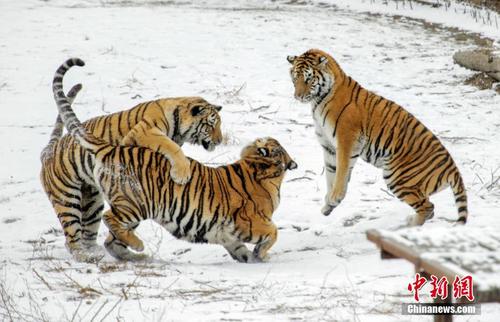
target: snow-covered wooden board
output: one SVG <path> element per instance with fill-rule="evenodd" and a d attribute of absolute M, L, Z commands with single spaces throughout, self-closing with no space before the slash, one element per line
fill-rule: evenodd
<path fill-rule="evenodd" d="M 378 245 L 385 257 L 405 258 L 414 264 L 417 271 L 421 271 L 440 276 L 445 276 L 451 281 L 457 276 L 472 275 L 474 282 L 476 296 L 479 302 L 500 302 L 500 235 L 492 229 L 486 228 L 475 228 L 466 226 L 448 227 L 422 227 L 401 229 L 397 231 L 377 230 L 367 230 L 367 238 Z"/>

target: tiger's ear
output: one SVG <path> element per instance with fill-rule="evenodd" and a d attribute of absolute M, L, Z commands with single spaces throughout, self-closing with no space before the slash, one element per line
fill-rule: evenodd
<path fill-rule="evenodd" d="M 287 61 L 291 64 L 293 64 L 297 57 L 298 56 L 289 56 L 291 55 L 287 56 Z"/>
<path fill-rule="evenodd" d="M 266 148 L 260 147 L 262 148 L 259 148 L 257 149 L 259 154 L 264 157 L 268 157 L 269 155 L 269 150 Z"/>
<path fill-rule="evenodd" d="M 204 107 L 199 105 L 194 105 L 196 106 L 192 107 L 191 112 L 192 116 L 196 116 L 200 114 L 204 111 Z"/>
<path fill-rule="evenodd" d="M 222 110 L 222 106 L 216 105 L 212 105 L 213 108 L 218 112 L 220 112 Z"/>
<path fill-rule="evenodd" d="M 323 56 L 320 56 L 318 60 L 318 66 L 322 67 L 326 65 L 328 61 L 327 57 Z"/>

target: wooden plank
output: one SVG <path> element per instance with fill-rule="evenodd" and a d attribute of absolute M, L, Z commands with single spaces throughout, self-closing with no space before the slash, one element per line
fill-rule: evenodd
<path fill-rule="evenodd" d="M 396 259 L 399 258 L 394 255 L 390 253 L 385 250 L 381 250 L 381 258 L 384 259 Z"/>
<path fill-rule="evenodd" d="M 460 273 L 448 268 L 444 264 L 434 260 L 425 259 L 421 259 L 421 269 L 426 271 L 437 276 L 446 276 L 450 284 L 452 283 L 457 275 L 463 277 Z M 490 302 L 500 302 L 500 289 L 483 290 L 479 290 L 481 284 L 475 283 L 474 286 L 474 294 L 475 300 L 473 301 L 477 303 L 481 302 L 483 303 Z M 457 301 L 459 303 L 472 303 L 464 298 L 462 298 Z M 474 272 L 471 272 L 472 277 L 473 276 Z"/>
<path fill-rule="evenodd" d="M 484 303 L 488 302 L 492 303 L 495 302 L 500 303 L 500 289 L 488 289 L 490 290 L 483 291 L 475 292 L 476 302 L 480 302 Z M 470 302 L 464 300 L 463 302 L 468 303 Z"/>
<path fill-rule="evenodd" d="M 411 262 L 415 265 L 420 265 L 420 259 L 419 254 L 412 249 L 404 245 L 398 243 L 390 239 L 382 238 L 380 244 L 382 249 L 398 258 L 402 258 L 406 259 Z"/>
<path fill-rule="evenodd" d="M 378 230 L 372 229 L 366 232 L 367 236 L 367 239 L 375 243 L 381 250 L 381 258 L 385 259 L 404 258 L 413 262 L 419 262 L 418 258 L 418 254 L 410 248 L 400 244 L 392 240 L 383 237 Z"/>
<path fill-rule="evenodd" d="M 460 275 L 460 273 L 450 269 L 441 263 L 435 260 L 424 259 L 420 259 L 420 266 L 421 270 L 423 270 L 431 274 L 435 275 L 439 277 L 446 276 L 446 277 L 450 283 L 452 283 L 457 275 Z"/>
<path fill-rule="evenodd" d="M 367 239 L 371 241 L 377 245 L 378 247 L 380 244 L 381 235 L 378 230 L 372 229 L 366 231 Z"/>
<path fill-rule="evenodd" d="M 366 232 L 367 238 L 370 241 L 376 244 L 377 247 L 381 250 L 380 254 L 382 259 L 393 259 L 397 258 L 392 254 L 383 249 L 382 250 L 381 239 L 381 235 L 378 230 L 372 229 L 371 229 Z"/>
<path fill-rule="evenodd" d="M 380 250 L 382 259 L 404 258 L 414 264 L 416 272 L 425 272 L 426 275 L 432 274 L 440 277 L 445 275 L 450 283 L 453 283 L 456 275 L 461 275 L 460 273 L 453 270 L 437 260 L 425 259 L 421 259 L 420 254 L 411 248 L 392 239 L 386 238 L 377 229 L 371 229 L 366 232 L 367 239 L 375 243 Z M 500 302 L 500 289 L 497 288 L 484 291 L 478 291 L 479 285 L 475 283 L 474 294 L 476 299 L 474 302 Z M 440 321 L 449 321 L 445 315 L 442 315 Z M 471 303 L 462 299 L 457 302 Z"/>

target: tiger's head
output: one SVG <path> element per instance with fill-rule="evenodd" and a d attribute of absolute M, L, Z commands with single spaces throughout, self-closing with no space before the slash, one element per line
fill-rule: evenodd
<path fill-rule="evenodd" d="M 313 101 L 320 102 L 330 91 L 333 87 L 334 81 L 334 76 L 331 70 L 332 66 L 336 64 L 331 56 L 317 49 L 311 49 L 299 56 L 287 56 L 287 60 L 292 66 L 290 70 L 290 75 L 295 89 L 294 98 L 304 103 Z"/>
<path fill-rule="evenodd" d="M 185 98 L 183 103 L 178 116 L 179 120 L 175 120 L 176 116 L 174 114 L 174 124 L 180 124 L 179 129 L 174 131 L 174 139 L 178 143 L 176 139 L 180 136 L 179 141 L 186 141 L 190 143 L 202 145 L 207 151 L 213 151 L 222 141 L 223 137 L 221 129 L 221 119 L 219 112 L 222 108 L 221 106 L 215 105 L 208 102 L 204 99 L 200 97 L 192 97 L 190 98 Z"/>
<path fill-rule="evenodd" d="M 292 170 L 297 168 L 297 164 L 289 155 L 277 140 L 269 137 L 259 138 L 244 148 L 241 153 L 241 158 L 246 161 L 255 166 L 256 172 L 256 177 L 258 181 L 265 179 L 270 179 L 280 177 L 288 170 Z"/>

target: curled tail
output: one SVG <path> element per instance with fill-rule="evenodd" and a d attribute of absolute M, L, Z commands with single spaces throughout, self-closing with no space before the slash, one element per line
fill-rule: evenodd
<path fill-rule="evenodd" d="M 450 183 L 455 199 L 456 206 L 458 210 L 458 217 L 457 222 L 460 222 L 464 224 L 467 222 L 468 214 L 467 201 L 467 197 L 465 187 L 462 178 L 460 174 L 457 170 Z"/>
<path fill-rule="evenodd" d="M 54 125 L 53 131 L 51 132 L 50 139 L 46 147 L 42 150 L 41 157 L 42 160 L 46 159 L 47 157 L 52 151 L 54 145 L 61 137 L 63 132 L 64 124 L 59 114 L 58 115 L 56 121 Z M 72 104 L 76 96 L 82 88 L 82 84 L 78 84 L 73 86 L 69 92 L 68 91 L 67 97 L 69 104 Z"/>
<path fill-rule="evenodd" d="M 62 84 L 65 73 L 74 65 L 80 66 L 84 66 L 85 63 L 79 58 L 70 58 L 56 70 L 53 80 L 53 92 L 60 116 L 69 133 L 74 136 L 80 145 L 91 152 L 95 153 L 105 146 L 110 146 L 106 142 L 87 132 L 78 119 L 71 107 L 71 102 L 64 93 Z M 81 88 L 80 84 L 75 86 Z"/>

